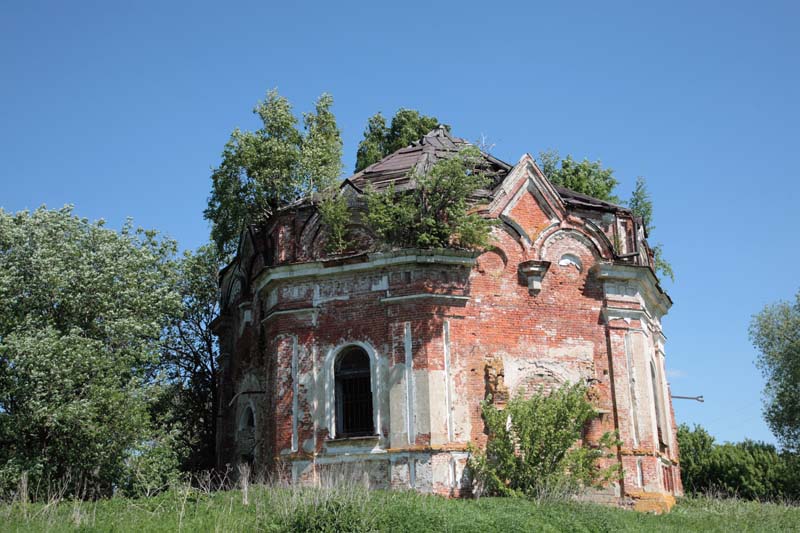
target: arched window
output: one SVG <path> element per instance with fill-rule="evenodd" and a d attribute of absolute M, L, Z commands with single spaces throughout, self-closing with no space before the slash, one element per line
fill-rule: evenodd
<path fill-rule="evenodd" d="M 336 361 L 334 370 L 335 380 L 336 428 L 336 436 L 345 438 L 350 437 L 374 435 L 373 406 L 370 360 L 369 356 L 362 348 L 354 346 L 346 349 L 340 353 Z"/>
<path fill-rule="evenodd" d="M 242 413 L 239 422 L 239 433 L 238 437 L 240 450 L 241 450 L 240 463 L 245 464 L 253 465 L 255 452 L 255 437 L 256 423 L 254 411 L 251 405 L 247 405 Z"/>
<path fill-rule="evenodd" d="M 243 438 L 247 438 L 252 437 L 255 433 L 256 425 L 255 414 L 252 405 L 246 405 L 241 412 L 238 424 L 238 430 Z"/>

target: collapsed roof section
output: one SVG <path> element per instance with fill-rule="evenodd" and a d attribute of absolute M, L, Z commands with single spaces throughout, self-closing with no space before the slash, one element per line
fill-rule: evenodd
<path fill-rule="evenodd" d="M 454 157 L 462 150 L 473 145 L 465 140 L 451 135 L 445 126 L 440 125 L 417 141 L 409 146 L 398 150 L 350 177 L 347 181 L 361 191 L 371 189 L 377 192 L 385 190 L 392 186 L 398 192 L 415 188 L 414 175 L 426 175 L 437 162 Z M 481 161 L 477 168 L 490 179 L 487 189 L 476 191 L 474 197 L 491 197 L 493 191 L 510 171 L 513 166 L 481 151 Z"/>
<path fill-rule="evenodd" d="M 392 186 L 398 192 L 415 188 L 414 175 L 425 175 L 438 161 L 454 157 L 463 149 L 474 145 L 464 139 L 452 136 L 447 127 L 440 125 L 411 145 L 396 151 L 350 177 L 345 181 L 361 192 L 371 189 L 377 192 L 383 191 Z M 482 199 L 493 200 L 503 180 L 514 166 L 481 151 L 482 161 L 478 167 L 490 180 L 487 188 L 475 191 L 472 196 L 476 200 Z M 558 186 L 554 186 L 565 203 L 577 208 L 592 209 L 614 212 L 628 210 L 624 207 Z"/>

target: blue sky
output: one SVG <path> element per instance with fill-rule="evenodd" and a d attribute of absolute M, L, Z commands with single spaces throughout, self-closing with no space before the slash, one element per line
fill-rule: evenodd
<path fill-rule="evenodd" d="M 497 156 L 513 163 L 522 155 L 552 147 L 581 158 L 599 159 L 616 170 L 622 196 L 627 198 L 637 175 L 646 176 L 655 204 L 655 231 L 650 240 L 661 243 L 676 272 L 676 283 L 665 283 L 676 304 L 664 321 L 673 394 L 704 394 L 706 404 L 675 400 L 678 421 L 704 424 L 719 440 L 773 439 L 761 417 L 760 391 L 763 383 L 747 333 L 750 317 L 767 303 L 792 297 L 799 288 L 800 240 L 795 229 L 800 192 L 795 160 L 800 150 L 800 38 L 797 3 L 671 2 L 655 9 L 642 2 L 407 3 L 313 3 L 41 2 L 4 2 L 0 16 L 0 206 L 9 211 L 74 203 L 78 214 L 118 226 L 130 215 L 138 224 L 163 230 L 187 248 L 204 243 L 209 230 L 201 215 L 210 188 L 209 173 L 233 127 L 257 128 L 251 108 L 273 86 L 293 102 L 298 113 L 309 110 L 320 92 L 333 93 L 349 171 L 368 116 L 379 110 L 390 117 L 399 106 L 416 108 L 451 125 L 456 135 L 470 139 L 487 136 Z"/>

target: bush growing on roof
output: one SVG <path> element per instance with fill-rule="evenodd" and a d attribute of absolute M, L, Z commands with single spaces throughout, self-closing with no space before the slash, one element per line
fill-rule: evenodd
<path fill-rule="evenodd" d="M 413 190 L 397 193 L 392 186 L 382 192 L 368 191 L 366 196 L 367 210 L 366 218 L 371 228 L 391 246 L 400 247 L 433 248 L 453 247 L 467 249 L 481 249 L 488 245 L 492 223 L 472 210 L 473 206 L 470 201 L 471 194 L 488 183 L 486 176 L 477 169 L 481 156 L 480 151 L 474 147 L 468 147 L 461 150 L 456 157 L 441 160 L 434 164 L 427 174 L 416 174 L 412 177 L 417 184 Z"/>

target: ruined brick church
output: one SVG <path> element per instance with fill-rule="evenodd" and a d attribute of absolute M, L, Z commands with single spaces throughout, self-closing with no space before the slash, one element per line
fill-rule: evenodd
<path fill-rule="evenodd" d="M 441 127 L 343 181 L 340 192 L 350 203 L 352 250 L 342 255 L 325 254 L 327 234 L 313 199 L 286 207 L 264 225 L 252 226 L 243 233 L 235 260 L 220 272 L 221 314 L 213 325 L 221 343 L 220 410 L 217 448 L 219 465 L 248 462 L 267 470 L 281 469 L 296 482 L 312 482 L 326 471 L 347 464 L 364 472 L 374 487 L 405 488 L 450 495 L 468 494 L 471 485 L 464 473 L 470 442 L 480 446 L 487 441 L 479 402 L 490 396 L 501 405 L 509 397 L 574 382 L 586 383 L 599 415 L 585 430 L 584 439 L 589 445 L 607 431 L 617 431 L 622 443 L 613 460 L 621 464 L 623 476 L 601 495 L 611 500 L 681 494 L 675 422 L 666 374 L 661 319 L 672 304 L 653 272 L 654 259 L 642 224 L 627 209 L 552 185 L 527 153 L 513 166 L 484 153 L 482 166 L 492 183 L 473 195 L 476 210 L 494 221 L 491 248 L 481 252 L 447 249 L 385 249 L 361 217 L 364 190 L 412 189 L 414 172 L 424 172 L 440 159 L 451 157 L 468 144 Z"/>

